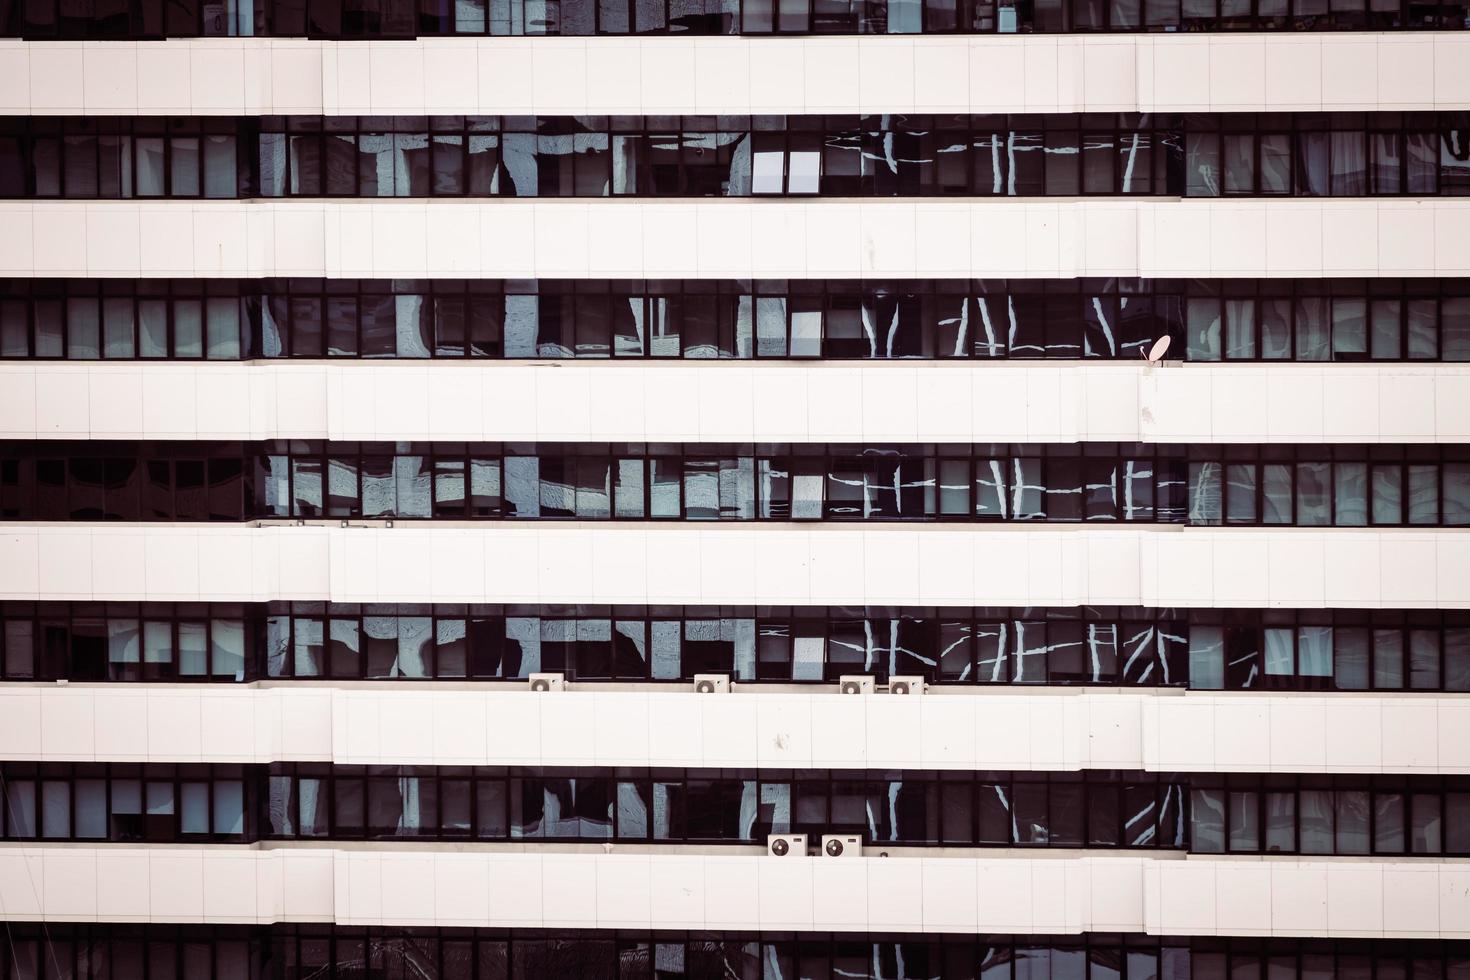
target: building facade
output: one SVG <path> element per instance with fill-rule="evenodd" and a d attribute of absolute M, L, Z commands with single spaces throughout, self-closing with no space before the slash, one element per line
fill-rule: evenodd
<path fill-rule="evenodd" d="M 0 980 L 850 980 L 1470 980 L 1470 6 L 1409 0 L 252 0 L 0 0 Z"/>

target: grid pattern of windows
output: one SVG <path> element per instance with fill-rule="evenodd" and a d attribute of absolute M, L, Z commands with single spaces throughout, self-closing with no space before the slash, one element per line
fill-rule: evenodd
<path fill-rule="evenodd" d="M 94 0 L 35 0 L 0 9 L 0 35 L 42 39 L 141 39 L 204 36 L 306 36 L 335 39 L 409 38 L 419 36 L 507 35 L 748 34 L 1080 33 L 1102 31 L 1200 31 L 1289 29 L 1312 31 L 1457 29 L 1467 25 L 1467 6 L 1462 2 L 1437 3 L 1420 0 L 1135 0 L 1037 0 L 1031 4 L 1002 0 L 732 0 L 461 0 L 451 5 L 440 0 L 232 0 L 211 4 L 193 0 L 133 0 L 123 3 Z"/>
<path fill-rule="evenodd" d="M 101 442 L 0 442 L 0 519 L 57 521 L 234 521 L 264 519 L 972 521 L 1114 522 L 1302 526 L 1470 526 L 1470 446 L 1318 445 L 995 444 L 866 446 L 811 444 L 571 444 L 359 443 L 300 440 L 257 443 Z"/>
<path fill-rule="evenodd" d="M 1193 361 L 1470 361 L 1470 282 L 1460 279 L 1326 280 L 1211 280 L 1141 279 L 830 281 L 774 280 L 193 280 L 21 279 L 0 281 L 0 358 L 72 359 L 423 358 L 548 358 L 1140 359 L 1161 336 L 1172 339 L 1168 356 Z"/>
<path fill-rule="evenodd" d="M 832 682 L 844 674 L 917 675 L 940 684 L 1175 686 L 1201 690 L 1470 691 L 1470 612 L 1375 610 L 1188 610 L 1094 607 L 1076 609 L 860 607 L 623 607 L 298 603 L 228 604 L 0 603 L 0 678 L 7 680 L 153 681 L 332 680 L 514 680 L 539 671 L 559 671 L 576 681 L 689 681 L 698 673 L 727 673 L 739 682 Z"/>
<path fill-rule="evenodd" d="M 117 980 L 285 980 L 357 974 L 429 980 L 706 980 L 789 980 L 793 978 L 922 978 L 938 980 L 1464 980 L 1470 976 L 1470 942 L 1454 941 L 1260 939 L 1123 936 L 1102 934 L 945 936 L 811 933 L 801 935 L 743 932 L 404 929 L 275 924 L 267 927 L 14 923 L 0 937 L 0 979 L 39 980 L 52 976 L 104 976 Z"/>
<path fill-rule="evenodd" d="M 256 841 L 258 800 L 265 778 L 262 766 L 137 764 L 66 764 L 7 762 L 0 764 L 0 783 L 4 805 L 0 810 L 0 838 L 14 840 L 212 843 Z"/>
<path fill-rule="evenodd" d="M 408 117 L 0 117 L 0 196 L 53 198 L 204 197 L 740 197 L 777 195 L 855 197 L 974 196 L 1461 196 L 1470 193 L 1470 112 L 955 115 Z"/>
<path fill-rule="evenodd" d="M 1168 849 L 1200 853 L 1295 853 L 1329 855 L 1470 856 L 1470 776 L 1421 776 L 1198 774 L 1095 770 L 1077 773 L 780 770 L 588 769 L 340 765 L 280 762 L 269 766 L 3 763 L 0 772 L 6 803 L 0 839 L 149 842 L 394 839 L 568 842 L 596 841 L 707 844 L 762 843 L 769 834 L 856 834 L 869 845 Z"/>

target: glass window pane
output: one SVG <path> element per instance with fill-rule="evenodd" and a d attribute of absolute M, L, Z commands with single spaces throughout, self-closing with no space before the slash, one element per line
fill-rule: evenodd
<path fill-rule="evenodd" d="M 224 835 L 238 835 L 244 833 L 244 799 L 243 782 L 239 780 L 218 780 L 213 785 L 213 833 Z"/>
<path fill-rule="evenodd" d="M 1368 464 L 1341 462 L 1335 464 L 1333 485 L 1334 495 L 1334 524 L 1338 526 L 1365 526 L 1368 522 Z"/>
<path fill-rule="evenodd" d="M 1193 789 L 1191 793 L 1191 851 L 1199 853 L 1221 853 L 1225 851 L 1225 816 L 1226 812 L 1225 795 L 1222 791 L 1211 789 Z"/>
<path fill-rule="evenodd" d="M 181 676 L 202 676 L 206 674 L 208 654 L 206 642 L 207 632 L 206 625 L 201 622 L 182 621 L 178 624 L 179 672 Z"/>
<path fill-rule="evenodd" d="M 1376 853 L 1400 854 L 1405 852 L 1406 816 L 1406 800 L 1402 793 L 1386 793 L 1374 794 L 1374 849 Z"/>
<path fill-rule="evenodd" d="M 1297 850 L 1296 831 L 1296 794 L 1291 792 L 1269 792 L 1265 794 L 1266 816 L 1266 845 L 1265 850 L 1269 853 L 1291 853 Z"/>
<path fill-rule="evenodd" d="M 1336 854 L 1365 854 L 1369 852 L 1369 830 L 1370 826 L 1369 793 L 1365 790 L 1339 790 L 1335 792 L 1336 812 Z"/>
<path fill-rule="evenodd" d="M 1190 666 L 1189 687 L 1196 689 L 1218 690 L 1224 687 L 1224 629 L 1216 626 L 1192 625 L 1189 631 L 1189 644 Z"/>
<path fill-rule="evenodd" d="M 41 836 L 45 838 L 64 839 L 71 837 L 71 784 L 64 781 L 47 780 L 42 782 L 42 805 Z"/>
<path fill-rule="evenodd" d="M 1233 851 L 1256 852 L 1260 847 L 1259 795 L 1254 792 L 1233 791 L 1228 794 L 1229 816 L 1229 849 Z"/>
<path fill-rule="evenodd" d="M 1335 687 L 1340 690 L 1362 690 L 1369 688 L 1371 636 L 1367 629 L 1354 627 L 1338 627 L 1333 630 L 1333 650 Z"/>
<path fill-rule="evenodd" d="M 200 195 L 201 178 L 200 167 L 200 143 L 197 137 L 175 137 L 170 140 L 170 163 L 172 171 L 172 182 L 171 195 L 195 197 Z"/>
<path fill-rule="evenodd" d="M 1331 465 L 1327 463 L 1298 463 L 1296 469 L 1296 487 L 1297 493 L 1296 524 L 1304 526 L 1320 526 L 1331 524 Z"/>
<path fill-rule="evenodd" d="M 211 621 L 210 627 L 211 649 L 211 673 L 215 676 L 232 676 L 237 680 L 243 680 L 245 651 L 244 626 L 243 621 L 235 620 L 216 619 Z"/>
<path fill-rule="evenodd" d="M 1303 677 L 1327 677 L 1332 676 L 1333 637 L 1334 631 L 1332 627 L 1304 626 L 1298 628 L 1298 674 Z"/>
<path fill-rule="evenodd" d="M 1299 794 L 1300 818 L 1300 851 L 1305 854 L 1331 854 L 1334 848 L 1334 807 L 1333 792 L 1324 790 L 1302 790 Z"/>

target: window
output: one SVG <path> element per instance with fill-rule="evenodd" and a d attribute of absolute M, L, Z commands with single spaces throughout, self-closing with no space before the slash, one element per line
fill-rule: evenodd
<path fill-rule="evenodd" d="M 650 297 L 641 281 L 143 280 L 12 280 L 0 285 L 0 357 L 142 359 L 321 357 L 461 358 L 756 357 L 897 358 L 1001 357 L 1134 358 L 1164 335 L 1175 339 L 1172 355 L 1193 360 L 1470 359 L 1470 342 L 1461 343 L 1464 298 L 1459 280 L 1372 280 L 1372 294 L 1320 296 L 1321 281 L 1114 280 L 1083 295 L 1073 280 L 892 282 L 828 281 L 757 284 L 702 280 L 660 285 L 665 294 Z M 1263 298 L 1223 297 L 1225 293 L 1276 293 Z"/>
<path fill-rule="evenodd" d="M 1123 114 L 988 116 L 884 115 L 719 117 L 647 117 L 179 117 L 15 119 L 0 123 L 0 191 L 15 196 L 78 198 L 231 198 L 241 195 L 354 197 L 520 197 L 826 195 L 836 196 L 1045 195 L 1340 196 L 1457 194 L 1468 184 L 1456 151 L 1462 120 L 1448 111 L 1426 121 L 1393 113 L 1278 113 L 1268 120 L 1228 113 L 1182 116 Z M 747 0 L 741 16 L 746 33 L 808 30 L 806 0 L 782 0 L 774 11 Z M 919 30 L 919 2 L 889 0 L 873 27 L 884 34 Z M 1135 0 L 1112 0 L 1117 27 L 1138 22 Z M 543 5 L 522 15 L 554 30 L 563 24 Z M 491 22 L 508 6 L 520 9 L 524 0 L 495 0 Z M 564 0 L 564 5 L 586 8 L 594 0 Z M 1077 0 L 1080 10 L 1101 6 Z"/>

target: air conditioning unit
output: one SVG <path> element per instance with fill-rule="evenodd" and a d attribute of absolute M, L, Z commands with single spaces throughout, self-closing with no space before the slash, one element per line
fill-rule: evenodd
<path fill-rule="evenodd" d="M 768 855 L 775 857 L 807 857 L 807 834 L 774 834 L 768 836 Z"/>
<path fill-rule="evenodd" d="M 839 690 L 841 694 L 850 695 L 873 694 L 875 689 L 875 682 L 872 675 L 841 675 L 839 679 Z"/>
<path fill-rule="evenodd" d="M 922 695 L 926 689 L 925 679 L 919 675 L 894 675 L 889 678 L 888 690 L 890 694 L 901 695 Z"/>
<path fill-rule="evenodd" d="M 561 673 L 530 673 L 529 678 L 530 691 L 535 692 L 555 692 L 565 690 L 565 675 Z"/>
<path fill-rule="evenodd" d="M 730 679 L 728 675 L 722 674 L 694 674 L 694 691 L 701 694 L 728 693 L 730 689 Z"/>
<path fill-rule="evenodd" d="M 822 856 L 830 858 L 838 858 L 861 857 L 862 851 L 862 838 L 857 835 L 824 835 L 822 839 Z"/>

